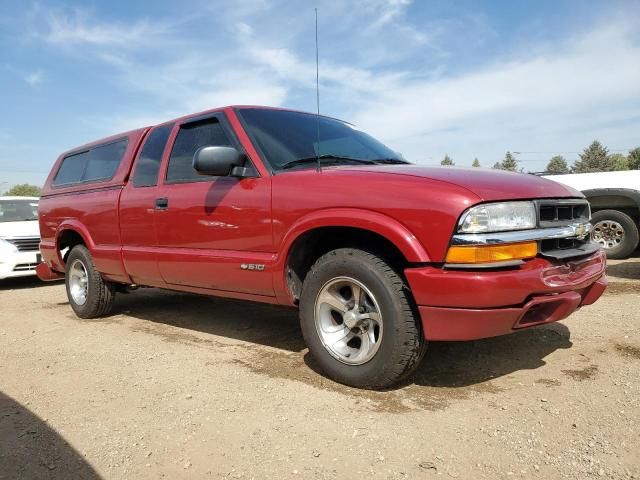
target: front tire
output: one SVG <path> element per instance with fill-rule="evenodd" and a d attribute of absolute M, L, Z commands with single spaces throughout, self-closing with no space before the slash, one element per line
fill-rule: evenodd
<path fill-rule="evenodd" d="M 79 317 L 85 319 L 97 318 L 109 314 L 113 308 L 115 297 L 115 284 L 105 281 L 95 267 L 88 249 L 83 245 L 76 245 L 70 252 L 66 261 L 65 274 L 65 281 L 68 300 L 75 314 Z"/>
<path fill-rule="evenodd" d="M 638 245 L 639 241 L 639 235 L 638 226 L 631 217 L 624 213 L 616 210 L 602 210 L 593 214 L 591 222 L 593 225 L 592 236 L 592 240 L 602 245 L 608 258 L 613 259 L 623 259 L 628 257 L 634 252 Z"/>
<path fill-rule="evenodd" d="M 300 301 L 300 317 L 302 332 L 310 352 L 323 371 L 335 381 L 358 388 L 382 389 L 392 386 L 408 376 L 416 369 L 426 350 L 426 343 L 409 291 L 400 275 L 383 259 L 371 253 L 356 249 L 345 248 L 331 251 L 317 260 L 304 280 Z"/>

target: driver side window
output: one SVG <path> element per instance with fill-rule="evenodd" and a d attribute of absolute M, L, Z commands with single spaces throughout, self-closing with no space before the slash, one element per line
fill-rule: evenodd
<path fill-rule="evenodd" d="M 174 143 L 169 160 L 166 177 L 167 183 L 179 183 L 199 181 L 210 181 L 211 177 L 201 176 L 192 166 L 192 160 L 195 153 L 198 149 L 204 146 L 233 146 L 223 127 L 217 118 L 209 118 L 199 122 L 190 123 L 181 126 Z"/>

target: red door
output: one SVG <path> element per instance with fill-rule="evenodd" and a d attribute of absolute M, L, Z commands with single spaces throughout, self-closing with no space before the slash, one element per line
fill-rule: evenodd
<path fill-rule="evenodd" d="M 121 195 L 119 212 L 123 259 L 126 271 L 135 283 L 152 286 L 166 286 L 158 269 L 156 249 L 158 245 L 155 226 L 155 217 L 156 213 L 155 202 L 158 195 L 158 180 L 161 163 L 166 150 L 166 145 L 172 131 L 173 124 L 164 124 L 154 128 L 147 135 L 135 161 L 132 175 Z"/>
<path fill-rule="evenodd" d="M 157 242 L 157 256 L 160 273 L 167 284 L 270 296 L 274 296 L 271 268 L 274 260 L 271 219 L 271 178 L 258 176 L 247 178 L 201 176 L 191 166 L 193 155 L 199 147 L 211 145 L 233 146 L 242 150 L 223 114 L 219 113 L 206 118 L 181 124 L 176 134 L 170 153 L 166 159 L 162 184 L 157 189 L 157 200 L 162 206 L 154 214 Z"/>

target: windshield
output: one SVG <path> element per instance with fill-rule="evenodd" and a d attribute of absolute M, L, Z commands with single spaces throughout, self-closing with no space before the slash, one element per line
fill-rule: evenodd
<path fill-rule="evenodd" d="M 21 221 L 38 220 L 38 200 L 0 200 L 0 222 L 12 222 Z"/>
<path fill-rule="evenodd" d="M 319 118 L 320 141 L 318 145 L 318 117 L 312 114 L 282 110 L 247 108 L 238 111 L 252 140 L 256 143 L 273 169 L 278 170 L 294 165 L 300 168 L 313 168 L 313 162 L 303 161 L 319 156 L 325 159 L 332 158 L 331 164 L 341 163 L 352 164 L 358 160 L 406 163 L 400 155 L 367 134 L 344 122 L 326 117 Z"/>

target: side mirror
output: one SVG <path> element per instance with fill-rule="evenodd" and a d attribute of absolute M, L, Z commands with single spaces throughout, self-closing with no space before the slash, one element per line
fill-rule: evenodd
<path fill-rule="evenodd" d="M 201 175 L 222 176 L 236 175 L 234 170 L 246 170 L 242 166 L 244 163 L 244 155 L 233 147 L 217 146 L 205 146 L 200 148 L 195 152 L 192 163 L 193 168 Z"/>

